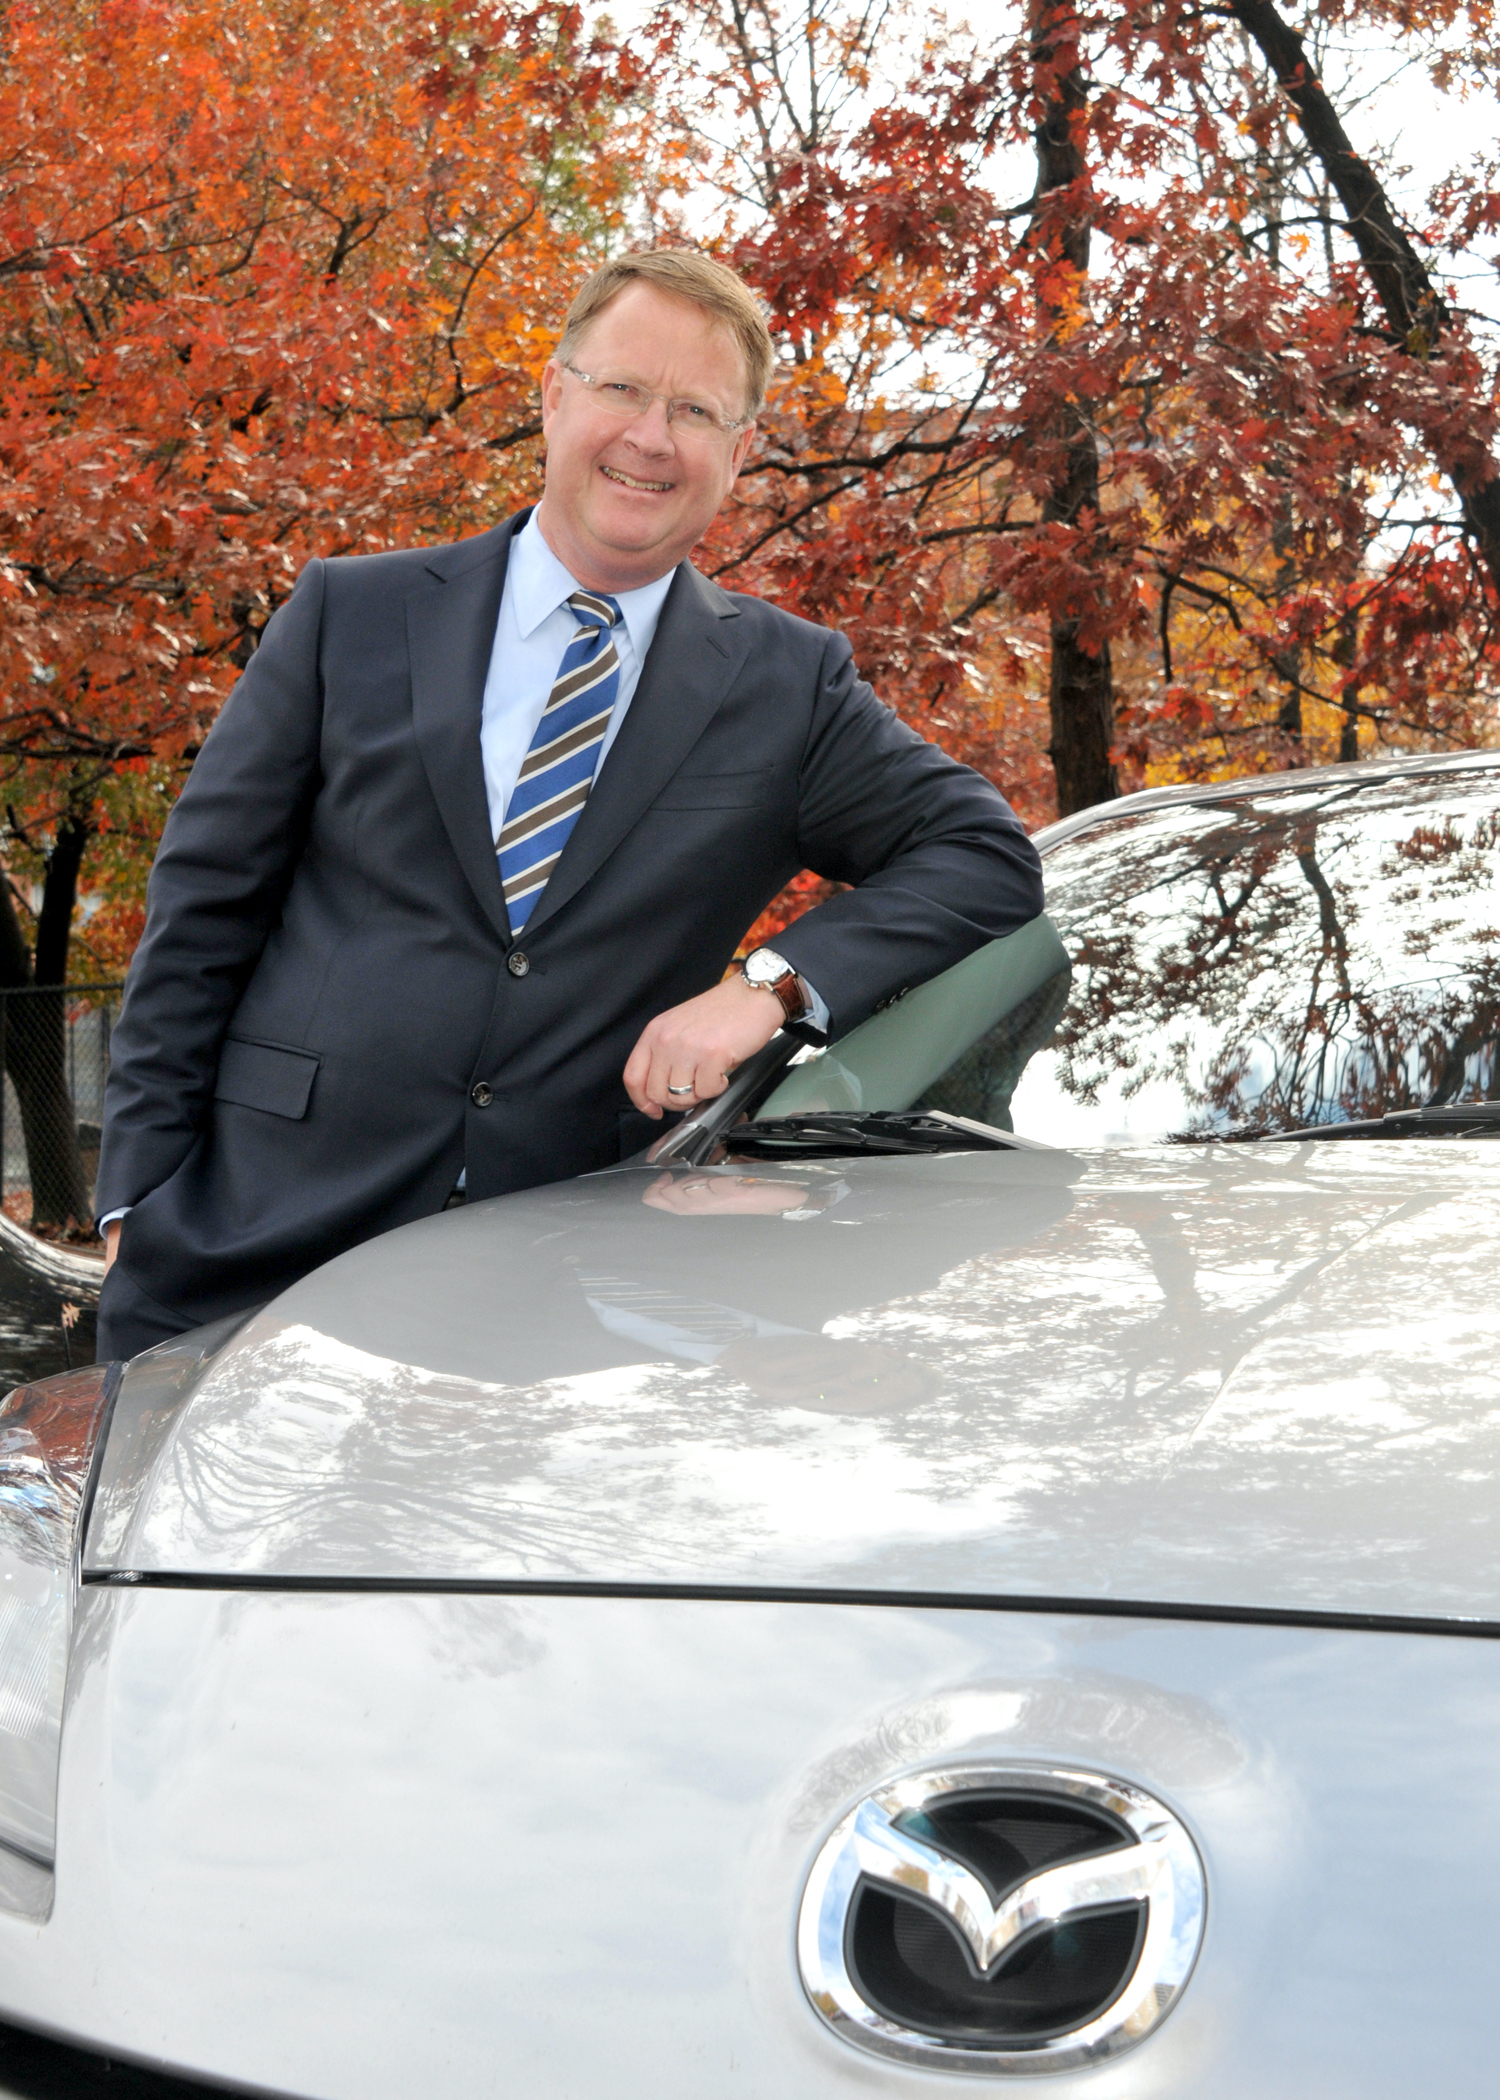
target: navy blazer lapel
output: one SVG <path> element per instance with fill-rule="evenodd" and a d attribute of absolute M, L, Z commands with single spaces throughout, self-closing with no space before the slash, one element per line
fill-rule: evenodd
<path fill-rule="evenodd" d="M 467 541 L 434 549 L 425 564 L 432 580 L 411 594 L 406 607 L 415 736 L 428 780 L 459 863 L 487 917 L 506 944 L 512 939 L 489 819 L 480 743 L 484 688 L 493 647 L 511 537 L 530 513 L 523 512 L 496 529 Z"/>
<path fill-rule="evenodd" d="M 734 627 L 740 613 L 732 598 L 684 561 L 673 579 L 629 710 L 578 821 L 527 924 L 528 933 L 552 915 L 590 880 L 652 802 L 720 707 L 742 665 L 745 648 Z"/>

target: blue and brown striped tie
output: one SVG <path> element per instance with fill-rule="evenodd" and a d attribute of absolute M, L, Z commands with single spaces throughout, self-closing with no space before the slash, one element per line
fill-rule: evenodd
<path fill-rule="evenodd" d="M 588 798 L 618 692 L 618 658 L 611 630 L 622 616 L 618 603 L 607 595 L 578 590 L 566 600 L 580 626 L 563 657 L 546 706 L 527 753 L 496 844 L 511 930 L 517 934 L 527 921 Z"/>

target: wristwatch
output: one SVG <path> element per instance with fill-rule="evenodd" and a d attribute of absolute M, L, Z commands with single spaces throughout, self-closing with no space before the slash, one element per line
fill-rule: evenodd
<path fill-rule="evenodd" d="M 787 1022 L 798 1022 L 810 1012 L 810 1005 L 799 977 L 792 965 L 773 949 L 762 946 L 747 954 L 742 967 L 742 975 L 751 986 L 772 991 L 781 1002 Z"/>

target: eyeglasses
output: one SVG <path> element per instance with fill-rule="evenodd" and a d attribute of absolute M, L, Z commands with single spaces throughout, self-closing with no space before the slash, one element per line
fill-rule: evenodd
<path fill-rule="evenodd" d="M 668 424 L 680 438 L 728 439 L 754 422 L 754 417 L 731 418 L 707 403 L 685 398 L 667 397 L 633 382 L 590 375 L 566 361 L 562 368 L 578 380 L 602 408 L 624 421 L 646 414 L 655 400 L 663 403 Z"/>

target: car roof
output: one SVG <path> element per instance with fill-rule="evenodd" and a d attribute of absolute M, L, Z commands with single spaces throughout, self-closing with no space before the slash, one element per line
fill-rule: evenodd
<path fill-rule="evenodd" d="M 1213 803 L 1241 798 L 1248 793 L 1304 792 L 1310 787 L 1341 784 L 1364 785 L 1408 775 L 1427 776 L 1500 768 L 1500 750 L 1468 749 L 1460 752 L 1437 754 L 1406 754 L 1384 759 L 1239 776 L 1231 779 L 1146 789 L 1080 810 L 1034 832 L 1032 841 L 1044 852 L 1093 828 L 1146 811 L 1182 805 Z"/>

